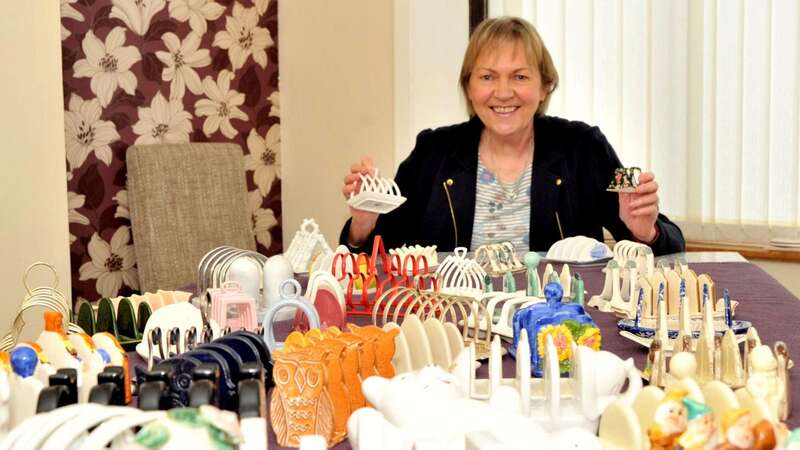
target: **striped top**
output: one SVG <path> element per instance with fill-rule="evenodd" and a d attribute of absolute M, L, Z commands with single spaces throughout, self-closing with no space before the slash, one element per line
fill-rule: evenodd
<path fill-rule="evenodd" d="M 499 243 L 507 241 L 512 243 L 516 251 L 524 253 L 529 251 L 530 219 L 531 207 L 531 185 L 532 169 L 530 163 L 515 183 L 503 183 L 479 160 L 477 175 L 475 212 L 471 245 L 471 250 L 475 251 L 480 245 Z"/>

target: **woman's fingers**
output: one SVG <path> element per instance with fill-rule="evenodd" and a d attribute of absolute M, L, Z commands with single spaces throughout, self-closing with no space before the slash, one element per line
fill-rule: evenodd
<path fill-rule="evenodd" d="M 343 180 L 345 184 L 351 184 L 356 182 L 360 180 L 360 174 L 356 173 L 350 173 L 345 176 Z"/>
<path fill-rule="evenodd" d="M 629 205 L 632 209 L 639 209 L 637 208 L 653 205 L 658 206 L 659 198 L 657 193 L 651 193 L 653 194 L 636 195 L 630 200 Z"/>
<path fill-rule="evenodd" d="M 658 208 L 657 205 L 651 205 L 642 207 L 631 210 L 631 216 L 637 217 L 648 216 L 657 216 L 658 212 Z"/>
<path fill-rule="evenodd" d="M 351 165 L 349 174 L 345 175 L 343 181 L 344 185 L 342 189 L 343 195 L 347 198 L 349 198 L 350 194 L 357 192 L 360 187 L 361 175 L 374 175 L 375 171 L 373 162 L 371 158 L 367 156 L 361 158 L 359 163 Z"/>

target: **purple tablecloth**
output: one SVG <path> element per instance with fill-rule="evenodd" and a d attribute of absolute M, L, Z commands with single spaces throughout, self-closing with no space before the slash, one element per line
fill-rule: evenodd
<path fill-rule="evenodd" d="M 758 330 L 763 343 L 772 346 L 778 339 L 786 342 L 790 351 L 800 351 L 800 335 L 795 327 L 800 326 L 800 301 L 773 278 L 757 266 L 750 263 L 736 262 L 727 263 L 695 263 L 690 266 L 697 274 L 706 273 L 713 278 L 719 292 L 726 287 L 729 291 L 732 299 L 739 301 L 735 318 L 751 321 Z M 602 348 L 612 352 L 623 358 L 633 357 L 638 368 L 643 369 L 647 352 L 645 348 L 620 336 L 617 332 L 617 319 L 613 314 L 600 312 L 592 308 L 586 308 L 602 331 Z M 602 267 L 571 267 L 572 273 L 580 273 L 585 282 L 585 288 L 588 293 L 587 299 L 601 291 L 604 283 L 604 276 L 601 272 Z M 800 377 L 796 369 L 791 371 L 792 405 L 800 405 Z M 505 356 L 503 365 L 504 377 L 513 377 L 515 364 L 512 358 Z M 788 421 L 790 429 L 800 426 L 800 413 L 795 408 Z M 269 437 L 269 449 L 282 449 L 277 446 L 270 426 Z M 346 440 L 333 448 L 339 450 L 350 449 L 350 444 Z M 357 323 L 364 323 L 365 317 L 356 317 L 353 321 Z M 518 283 L 522 282 L 523 273 L 518 279 Z M 485 371 L 485 364 L 479 374 Z"/>

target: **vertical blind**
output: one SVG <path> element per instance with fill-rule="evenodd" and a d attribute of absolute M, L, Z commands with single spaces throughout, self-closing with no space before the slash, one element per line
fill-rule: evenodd
<path fill-rule="evenodd" d="M 797 69 L 800 62 L 800 2 L 793 0 L 489 0 L 489 16 L 515 15 L 526 18 L 536 26 L 555 61 L 561 84 L 552 99 L 549 114 L 598 125 L 617 151 L 624 164 L 654 171 L 660 186 L 661 210 L 680 223 L 688 239 L 739 242 L 775 243 L 800 239 L 800 74 Z"/>

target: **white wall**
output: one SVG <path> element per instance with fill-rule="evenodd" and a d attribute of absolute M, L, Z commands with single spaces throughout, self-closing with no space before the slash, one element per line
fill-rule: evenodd
<path fill-rule="evenodd" d="M 416 136 L 421 130 L 461 122 L 467 120 L 466 105 L 458 83 L 460 69 L 469 34 L 469 9 L 467 1 L 437 0 L 395 0 L 394 23 L 394 56 L 395 166 L 399 164 L 412 150 Z"/>
<path fill-rule="evenodd" d="M 382 174 L 393 177 L 396 167 L 411 151 L 417 133 L 423 129 L 460 122 L 468 118 L 458 86 L 458 73 L 468 37 L 468 3 L 444 0 L 377 2 L 362 0 L 342 0 L 335 2 L 293 0 L 282 2 L 279 7 L 283 170 L 283 215 L 284 239 L 287 246 L 304 217 L 315 217 L 329 242 L 336 243 L 340 227 L 349 214 L 340 193 L 342 180 L 350 165 L 364 155 L 371 155 Z M 444 63 L 445 70 L 427 71 L 435 62 Z"/>
<path fill-rule="evenodd" d="M 393 5 L 388 1 L 343 0 L 331 1 L 289 0 L 280 2 L 279 23 L 282 154 L 282 185 L 284 242 L 287 247 L 304 217 L 316 218 L 329 243 L 335 244 L 340 228 L 349 215 L 341 193 L 342 181 L 351 164 L 358 161 L 361 155 L 371 155 L 377 167 L 392 177 L 395 165 L 393 153 Z"/>
<path fill-rule="evenodd" d="M 0 15 L 0 58 L 6 66 L 0 72 L 0 98 L 4 107 L 0 110 L 0 134 L 3 140 L 0 161 L 3 173 L 3 186 L 0 192 L 0 203 L 4 211 L 0 226 L 0 283 L 3 293 L 0 309 L 0 333 L 5 334 L 24 295 L 21 276 L 26 267 L 34 261 L 44 261 L 54 265 L 60 276 L 59 290 L 70 298 L 70 270 L 68 245 L 66 177 L 64 149 L 64 127 L 62 92 L 59 3 L 49 0 L 20 3 L 12 13 Z M 51 278 L 37 272 L 31 279 L 32 287 L 50 282 Z"/>

